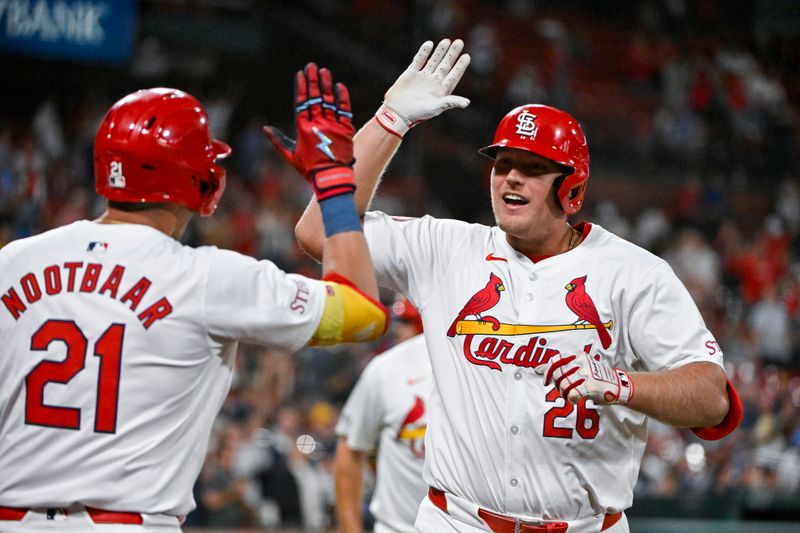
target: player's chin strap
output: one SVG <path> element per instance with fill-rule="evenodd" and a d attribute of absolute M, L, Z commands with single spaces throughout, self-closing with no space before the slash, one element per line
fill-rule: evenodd
<path fill-rule="evenodd" d="M 738 392 L 729 379 L 726 378 L 727 384 L 727 392 L 729 400 L 729 408 L 725 417 L 720 423 L 715 426 L 707 428 L 691 428 L 691 431 L 704 440 L 718 440 L 726 436 L 738 427 L 743 418 L 743 405 Z"/>
<path fill-rule="evenodd" d="M 385 333 L 389 323 L 389 315 L 385 306 L 370 297 L 357 288 L 350 280 L 336 273 L 332 273 L 323 278 L 327 290 L 326 304 L 320 324 L 308 344 L 312 346 L 324 346 L 342 343 L 350 343 L 376 340 Z"/>

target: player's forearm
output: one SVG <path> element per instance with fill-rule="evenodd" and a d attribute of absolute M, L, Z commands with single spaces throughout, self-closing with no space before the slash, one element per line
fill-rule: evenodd
<path fill-rule="evenodd" d="M 355 194 L 356 207 L 361 216 L 366 212 L 388 165 L 400 146 L 402 139 L 388 132 L 380 126 L 376 119 L 372 117 L 359 131 L 354 138 L 354 153 L 356 160 L 354 167 L 356 175 L 357 188 Z"/>
<path fill-rule="evenodd" d="M 334 273 L 343 276 L 353 283 L 363 292 L 375 300 L 379 300 L 378 288 L 364 234 L 357 231 L 351 231 L 336 234 L 324 240 L 323 276 Z"/>
<path fill-rule="evenodd" d="M 373 117 L 354 137 L 354 154 L 356 161 L 354 167 L 357 187 L 354 196 L 357 211 L 361 217 L 366 212 L 378 186 L 384 171 L 399 147 L 401 139 L 383 129 Z M 295 228 L 295 235 L 300 245 L 305 252 L 319 261 L 322 257 L 324 242 L 322 218 L 317 200 L 313 197 Z"/>
<path fill-rule="evenodd" d="M 724 373 L 717 365 L 710 363 L 693 363 L 667 371 L 655 372 L 628 373 L 634 385 L 634 394 L 628 407 L 669 424 L 680 427 L 711 427 L 717 425 L 724 417 L 728 410 L 728 399 Z"/>
<path fill-rule="evenodd" d="M 337 515 L 339 523 L 339 530 L 343 533 L 362 533 L 361 512 L 360 513 L 363 490 L 363 470 L 366 459 L 365 454 L 350 449 L 344 441 L 340 440 L 336 452 L 334 462 L 334 473 Z"/>

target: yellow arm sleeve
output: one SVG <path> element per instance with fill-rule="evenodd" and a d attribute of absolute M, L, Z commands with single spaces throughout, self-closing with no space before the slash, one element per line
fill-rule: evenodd
<path fill-rule="evenodd" d="M 326 288 L 326 303 L 321 321 L 308 344 L 312 346 L 325 346 L 342 343 L 367 342 L 381 337 L 388 327 L 389 316 L 385 306 L 367 296 L 348 284 L 329 281 L 324 281 Z"/>

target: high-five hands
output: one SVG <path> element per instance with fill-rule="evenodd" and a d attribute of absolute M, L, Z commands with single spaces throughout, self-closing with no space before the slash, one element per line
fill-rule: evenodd
<path fill-rule="evenodd" d="M 454 41 L 443 39 L 434 50 L 432 41 L 424 42 L 409 66 L 386 93 L 383 104 L 376 114 L 376 120 L 389 132 L 402 138 L 408 130 L 415 125 L 455 107 L 463 108 L 471 103 L 467 98 L 451 95 L 470 62 L 469 54 L 461 54 L 464 44 L 459 38 Z"/>
<path fill-rule="evenodd" d="M 295 118 L 297 130 L 297 141 L 293 140 L 276 128 L 267 125 L 262 129 L 280 154 L 310 182 L 319 201 L 356 190 L 352 167 L 354 163 L 353 144 L 354 129 L 348 89 L 343 83 L 333 83 L 331 72 L 325 68 L 319 69 L 315 63 L 309 63 L 304 70 L 297 72 L 295 83 Z"/>
<path fill-rule="evenodd" d="M 618 368 L 613 368 L 601 360 L 599 355 L 593 356 L 584 352 L 577 354 L 559 354 L 553 357 L 546 363 L 538 366 L 535 370 L 539 375 L 545 375 L 545 386 L 549 386 L 552 381 L 563 397 L 573 404 L 584 398 L 592 399 L 596 404 L 628 404 L 633 396 L 633 384 L 627 372 Z"/>

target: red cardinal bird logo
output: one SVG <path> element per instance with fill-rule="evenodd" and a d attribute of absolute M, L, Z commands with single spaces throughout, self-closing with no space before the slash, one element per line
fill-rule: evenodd
<path fill-rule="evenodd" d="M 596 307 L 592 299 L 586 292 L 585 283 L 588 276 L 585 275 L 574 279 L 564 287 L 567 288 L 566 303 L 570 310 L 580 318 L 576 322 L 584 321 L 594 326 L 598 333 L 603 348 L 608 348 L 612 341 L 610 335 L 603 324 Z"/>
<path fill-rule="evenodd" d="M 425 406 L 421 397 L 416 396 L 414 405 L 406 416 L 397 435 L 397 440 L 407 440 L 411 451 L 414 455 L 421 458 L 424 457 L 424 436 L 426 431 L 427 425 L 419 422 L 425 413 Z"/>
<path fill-rule="evenodd" d="M 425 410 L 424 403 L 421 397 L 415 395 L 415 401 L 414 405 L 408 413 L 406 417 L 401 425 L 401 428 L 414 423 L 418 421 L 425 414 Z"/>
<path fill-rule="evenodd" d="M 455 337 L 457 323 L 468 316 L 473 315 L 479 319 L 493 324 L 493 330 L 498 330 L 500 325 L 498 320 L 493 317 L 489 316 L 482 317 L 481 314 L 495 306 L 499 301 L 501 292 L 505 290 L 502 280 L 495 274 L 491 272 L 489 280 L 485 287 L 480 290 L 472 296 L 459 313 L 447 331 L 448 337 Z"/>

